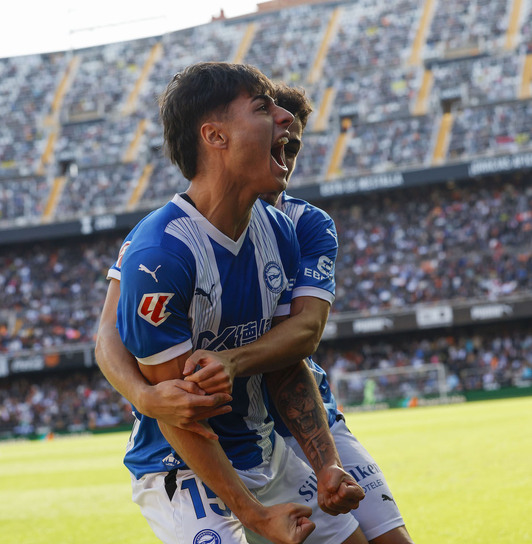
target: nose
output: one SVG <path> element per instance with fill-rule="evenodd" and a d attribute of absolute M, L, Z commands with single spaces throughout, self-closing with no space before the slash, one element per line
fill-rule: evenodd
<path fill-rule="evenodd" d="M 276 105 L 275 107 L 274 120 L 278 125 L 287 129 L 292 123 L 294 120 L 294 115 L 285 109 L 281 107 Z"/>

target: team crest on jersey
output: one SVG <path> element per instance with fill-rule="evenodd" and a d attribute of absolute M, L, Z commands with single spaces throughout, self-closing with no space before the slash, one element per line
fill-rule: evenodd
<path fill-rule="evenodd" d="M 265 265 L 264 272 L 264 279 L 267 286 L 269 290 L 276 294 L 281 292 L 283 288 L 283 273 L 281 267 L 276 263 L 271 261 Z"/>
<path fill-rule="evenodd" d="M 174 293 L 149 293 L 144 295 L 138 307 L 137 313 L 142 318 L 151 324 L 157 327 L 163 323 L 171 314 L 166 311 L 167 304 L 174 295 Z"/>
<path fill-rule="evenodd" d="M 132 241 L 128 241 L 124 243 L 120 249 L 116 265 L 119 268 L 121 268 L 123 258 L 125 253 L 127 249 L 130 245 Z"/>
<path fill-rule="evenodd" d="M 193 544 L 221 544 L 222 541 L 220 536 L 214 531 L 209 529 L 205 529 L 196 534 L 193 541 Z"/>

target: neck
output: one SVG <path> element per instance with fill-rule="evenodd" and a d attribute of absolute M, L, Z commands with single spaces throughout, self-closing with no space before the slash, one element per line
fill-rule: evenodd
<path fill-rule="evenodd" d="M 193 201 L 198 211 L 216 228 L 232 240 L 237 240 L 242 234 L 249 223 L 252 209 L 258 195 L 246 194 L 240 187 L 238 188 L 231 183 L 210 183 L 194 178 L 186 192 Z"/>

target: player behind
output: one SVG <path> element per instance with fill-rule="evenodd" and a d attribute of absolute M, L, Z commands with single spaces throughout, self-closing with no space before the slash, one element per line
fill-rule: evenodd
<path fill-rule="evenodd" d="M 260 193 L 282 191 L 286 185 L 283 148 L 293 116 L 273 103 L 271 83 L 253 67 L 220 63 L 200 63 L 175 76 L 163 97 L 161 107 L 165 138 L 172 159 L 192 182 L 185 195 L 176 195 L 170 203 L 146 217 L 132 232 L 116 268 L 121 290 L 118 312 L 118 326 L 125 345 L 136 357 L 149 383 L 181 379 L 185 362 L 194 348 L 227 349 L 255 339 L 268 328 L 273 317 L 289 312 L 290 286 L 297 272 L 299 253 L 293 225 L 284 215 L 256 199 Z M 158 536 L 165 542 L 186 542 L 206 536 L 234 542 L 247 542 L 240 522 L 274 542 L 302 542 L 315 527 L 308 519 L 311 509 L 293 502 L 302 501 L 299 490 L 310 482 L 319 491 L 307 505 L 314 505 L 313 519 L 317 527 L 307 541 L 317 543 L 366 542 L 351 515 L 337 514 L 355 508 L 363 494 L 353 478 L 342 470 L 314 380 L 305 364 L 295 364 L 281 373 L 267 375 L 268 387 L 273 398 L 298 397 L 312 407 L 313 426 L 310 434 L 292 422 L 282 401 L 278 406 L 292 432 L 298 436 L 317 475 L 291 451 L 273 431 L 273 423 L 266 409 L 264 382 L 261 376 L 234 378 L 231 411 L 208 419 L 220 442 L 207 439 L 211 431 L 193 432 L 167 424 L 166 416 L 157 423 L 138 413 L 125 461 L 133 475 L 134 498 Z M 111 321 L 105 316 L 97 339 L 107 337 L 103 331 Z M 100 347 L 98 351 L 100 364 L 108 352 Z M 180 456 L 176 458 L 158 427 Z M 204 407 L 207 412 L 217 409 L 215 403 Z M 220 387 L 229 392 L 231 379 Z M 217 494 L 233 512 L 218 502 Z"/>
<path fill-rule="evenodd" d="M 255 343 L 215 355 L 224 359 L 224 365 L 238 367 L 236 374 L 246 373 L 248 364 L 256 372 L 262 361 L 264 373 L 275 364 L 279 365 L 287 354 L 293 353 L 292 344 L 300 342 L 303 334 L 311 337 L 316 348 L 324 329 L 335 293 L 334 269 L 338 246 L 335 225 L 329 215 L 305 201 L 274 192 L 260 197 L 282 211 L 291 218 L 295 225 L 301 253 L 301 263 L 294 289 L 290 319 L 270 331 Z M 374 544 L 405 544 L 412 543 L 399 510 L 382 472 L 372 457 L 350 432 L 332 394 L 325 371 L 309 357 L 307 363 L 311 369 L 318 385 L 328 416 L 328 420 L 344 469 L 351 473 L 364 489 L 366 496 L 357 510 L 351 512 L 358 521 L 367 539 Z M 295 118 L 289 129 L 289 140 L 285 147 L 285 160 L 288 170 L 287 181 L 295 169 L 298 154 L 302 146 L 302 138 L 312 107 L 303 90 L 278 83 L 276 87 L 276 99 L 278 104 L 292 113 Z M 275 427 L 298 456 L 305 459 L 303 452 L 280 418 L 276 413 Z M 198 350 L 191 357 L 189 364 L 194 366 L 212 359 L 212 355 Z M 209 381 L 202 381 L 202 372 L 197 372 L 190 380 L 208 390 Z M 294 327 L 293 336 L 284 328 L 290 322 Z"/>

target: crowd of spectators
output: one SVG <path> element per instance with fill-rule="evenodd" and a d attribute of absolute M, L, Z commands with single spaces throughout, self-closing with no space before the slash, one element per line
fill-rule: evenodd
<path fill-rule="evenodd" d="M 374 69 L 364 72 L 353 72 L 344 78 L 335 81 L 334 86 L 337 90 L 333 111 L 342 117 L 355 114 L 358 122 L 363 123 L 373 123 L 392 118 L 408 116 L 413 109 L 421 84 L 423 70 L 416 68 L 392 67 L 386 70 Z"/>
<path fill-rule="evenodd" d="M 499 104 L 492 106 L 484 106 L 476 108 L 465 108 L 456 112 L 451 134 L 448 153 L 449 159 L 454 160 L 475 157 L 496 155 L 503 153 L 510 154 L 522 151 L 526 151 L 532 149 L 532 128 L 529 121 L 532 110 L 532 100 L 526 100 Z"/>
<path fill-rule="evenodd" d="M 316 182 L 320 179 L 323 179 L 326 174 L 330 156 L 334 149 L 335 139 L 334 135 L 328 132 L 320 133 L 309 133 L 305 136 L 302 148 L 298 156 L 296 169 L 290 183 L 294 186 Z"/>
<path fill-rule="evenodd" d="M 50 112 L 55 93 L 67 66 L 65 53 L 57 53 L 0 59 L 0 113 L 2 120 L 0 127 L 0 178 L 34 175 L 39 166 L 39 162 L 47 142 L 47 138 L 50 131 L 45 122 Z"/>
<path fill-rule="evenodd" d="M 527 177 L 516 176 L 504 184 L 498 179 L 471 180 L 462 184 L 429 186 L 378 194 L 365 195 L 353 205 L 340 204 L 326 208 L 336 222 L 340 246 L 336 269 L 337 297 L 333 307 L 334 312 L 351 311 L 369 313 L 440 300 L 463 300 L 481 297 L 488 300 L 532 290 L 532 254 L 530 250 L 530 235 L 532 231 L 532 188 Z"/>
<path fill-rule="evenodd" d="M 278 13 L 269 13 L 257 19 L 256 23 L 257 27 L 254 39 L 244 59 L 245 62 L 258 66 L 270 77 L 290 83 L 302 84 L 306 79 L 313 65 L 327 27 L 332 11 L 330 6 L 300 6 L 296 8 L 284 10 Z"/>
<path fill-rule="evenodd" d="M 298 6 L 276 12 L 264 12 L 233 20 L 221 20 L 159 36 L 66 52 L 0 59 L 0 111 L 3 121 L 0 131 L 0 220 L 23 219 L 30 223 L 40 216 L 50 193 L 41 197 L 40 190 L 53 188 L 53 178 L 63 174 L 64 165 L 73 161 L 79 171 L 92 168 L 134 160 L 142 170 L 147 163 L 156 174 L 168 169 L 162 154 L 151 151 L 161 143 L 161 127 L 158 119 L 157 98 L 173 74 L 192 62 L 206 59 L 231 61 L 236 58 L 254 64 L 274 78 L 305 87 L 318 112 L 326 89 L 335 91 L 328 120 L 317 129 L 320 133 L 311 138 L 313 117 L 309 126 L 306 154 L 301 155 L 301 167 L 295 183 L 309 175 L 307 183 L 320 181 L 328 170 L 343 116 L 354 122 L 340 174 L 349 176 L 390 169 L 430 166 L 441 115 L 441 101 L 449 98 L 460 101 L 452 107 L 455 115 L 447 158 L 451 160 L 530 149 L 529 131 L 526 125 L 529 102 L 519 101 L 526 47 L 530 40 L 531 3 L 525 3 L 513 50 L 509 51 L 501 44 L 509 22 L 510 2 L 506 0 L 465 2 L 461 0 L 437 2 L 429 24 L 423 56 L 429 63 L 412 65 L 414 42 L 426 11 L 422 0 L 360 1 Z M 433 83 L 428 90 L 426 115 L 415 116 L 425 70 L 432 71 Z M 462 49 L 473 58 L 447 57 L 444 51 Z M 150 202 L 167 192 L 164 185 L 147 196 Z M 69 206 L 70 212 L 83 213 L 93 211 L 84 206 Z M 138 177 L 125 180 L 124 194 L 128 194 Z M 125 158 L 132 141 L 138 143 L 133 157 Z M 63 206 L 51 210 L 53 218 L 62 218 Z M 248 49 L 240 49 L 246 37 L 252 37 Z M 323 52 L 324 39 L 330 29 L 334 30 Z M 119 200 L 111 200 L 105 208 L 124 204 Z M 154 60 L 151 69 L 144 72 L 148 59 Z M 315 63 L 321 53 L 325 53 L 323 64 Z M 110 171 L 102 167 L 101 178 Z M 474 42 L 477 49 L 466 49 Z"/>
<path fill-rule="evenodd" d="M 350 76 L 354 73 L 377 67 L 390 67 L 407 64 L 415 35 L 419 27 L 423 4 L 423 0 L 395 0 L 391 2 L 376 2 L 369 0 L 363 0 L 343 5 L 338 31 L 328 50 L 324 71 L 327 81 L 334 81 Z"/>
<path fill-rule="evenodd" d="M 65 185 L 57 206 L 57 214 L 64 220 L 82 215 L 108 213 L 112 213 L 124 210 L 137 182 L 143 172 L 138 163 L 130 162 L 76 170 L 68 174 Z"/>
<path fill-rule="evenodd" d="M 133 420 L 131 405 L 112 388 L 98 369 L 81 372 L 35 377 L 20 377 L 8 380 L 0 380 L 0 438 L 6 436 L 33 436 L 50 437 L 53 433 L 70 432 L 85 432 L 125 425 L 130 426 Z"/>
<path fill-rule="evenodd" d="M 518 98 L 524 59 L 524 55 L 510 54 L 477 57 L 449 62 L 436 63 L 431 66 L 431 71 L 434 77 L 434 90 L 432 94 L 433 100 L 441 100 L 459 98 L 462 106 L 474 107 L 486 104 L 499 102 L 512 101 Z"/>
<path fill-rule="evenodd" d="M 344 117 L 350 119 L 339 175 L 347 176 L 430 165 L 444 100 L 452 100 L 453 122 L 446 159 L 451 161 L 531 150 L 531 100 L 519 99 L 525 54 L 532 43 L 532 2 L 525 2 L 515 50 L 503 49 L 511 5 L 509 0 L 437 1 L 422 54 L 427 64 L 411 66 L 413 46 L 425 5 L 422 0 L 363 0 L 306 6 L 229 21 L 222 20 L 156 37 L 75 51 L 0 60 L 0 227 L 39 221 L 58 176 L 66 176 L 53 216 L 62 220 L 124 210 L 144 171 L 152 172 L 139 205 L 156 207 L 189 184 L 163 156 L 156 98 L 175 72 L 198 60 L 234 60 L 251 23 L 254 29 L 251 45 L 242 58 L 274 78 L 305 87 L 317 113 L 311 119 L 292 186 L 322 181 L 327 174 Z M 336 272 L 337 296 L 332 311 L 370 314 L 435 301 L 455 301 L 480 297 L 485 301 L 532 291 L 532 260 L 529 241 L 532 230 L 532 191 L 525 174 L 504 179 L 486 179 L 368 194 L 326 206 L 337 223 L 340 247 Z M 0 250 L 0 288 L 4 295 L 0 321 L 0 354 L 93 342 L 107 286 L 106 271 L 116 257 L 124 232 L 78 240 L 32 244 Z M 40 427 L 64 429 L 96 427 L 128 420 L 124 402 L 115 399 L 97 372 L 58 385 L 10 380 L 9 389 L 16 382 L 12 395 L 0 382 L 0 426 L 21 425 L 16 432 L 33 433 Z M 530 372 L 530 360 L 519 349 L 531 351 L 531 332 L 523 336 L 459 337 L 419 341 L 412 350 L 391 343 L 383 350 L 372 346 L 362 355 L 363 367 L 442 360 L 448 366 L 451 390 L 489 386 L 490 380 L 504 385 Z M 335 9 L 341 10 L 336 32 L 327 49 L 320 77 L 308 79 Z M 425 69 L 433 73 L 426 115 L 413 115 Z M 312 132 L 326 89 L 335 91 L 329 122 Z M 341 367 L 346 354 L 325 355 L 332 369 Z M 153 68 L 146 75 L 142 68 L 158 46 Z M 469 366 L 484 369 L 473 379 L 465 371 Z M 59 100 L 61 82 L 67 86 L 63 102 Z M 136 154 L 125 159 L 136 138 Z M 473 58 L 453 58 L 461 50 Z"/>
<path fill-rule="evenodd" d="M 177 192 L 182 192 L 186 190 L 190 182 L 185 178 L 177 167 L 168 161 L 159 158 L 153 162 L 154 166 L 153 172 L 151 173 L 149 182 L 143 194 L 142 199 L 143 205 L 150 207 L 156 207 L 166 202 Z"/>
<path fill-rule="evenodd" d="M 24 223 L 31 222 L 39 223 L 50 194 L 50 184 L 43 176 L 0 181 L 0 225 L 16 225 L 21 219 Z"/>
<path fill-rule="evenodd" d="M 419 333 L 407 339 L 403 337 L 352 342 L 348 348 L 342 350 L 325 343 L 319 348 L 316 358 L 333 378 L 346 377 L 348 372 L 391 369 L 404 367 L 443 364 L 445 371 L 445 393 L 458 394 L 470 391 L 494 391 L 506 387 L 528 387 L 532 385 L 532 325 L 528 324 L 506 330 L 487 328 L 469 332 L 450 333 L 444 336 L 440 334 L 424 335 Z M 373 377 L 377 384 L 377 400 L 402 396 L 430 394 L 438 391 L 434 373 L 419 374 L 412 385 L 412 380 L 402 380 L 400 374 L 383 374 Z M 349 398 L 360 399 L 363 395 L 364 380 L 353 380 L 349 386 L 353 391 L 343 391 Z"/>
<path fill-rule="evenodd" d="M 437 3 L 426 41 L 424 57 L 440 58 L 450 53 L 462 50 L 466 53 L 470 51 L 502 49 L 509 20 L 512 2 L 505 0 L 446 0 Z"/>
<path fill-rule="evenodd" d="M 416 335 L 405 341 L 404 337 L 358 341 L 343 349 L 323 342 L 314 358 L 327 370 L 331 380 L 346 376 L 348 372 L 386 369 L 426 365 L 443 364 L 445 369 L 444 392 L 451 395 L 474 391 L 495 391 L 507 387 L 527 387 L 532 385 L 532 328 L 529 323 L 505 331 L 498 328 L 446 334 Z M 90 431 L 132 424 L 131 405 L 113 389 L 97 369 L 88 370 L 81 372 L 54 375 L 22 377 L 0 380 L 0 436 L 48 436 L 52 433 Z M 414 374 L 406 381 L 396 374 L 390 375 L 374 376 L 376 403 L 438 393 L 437 377 L 435 373 Z M 363 403 L 365 379 L 350 379 L 341 384 L 340 399 Z"/>
<path fill-rule="evenodd" d="M 437 301 L 460 301 L 477 298 L 495 300 L 506 296 L 532 292 L 532 255 L 530 251 L 530 235 L 532 231 L 532 189 L 526 176 L 516 175 L 503 183 L 497 179 L 484 178 L 451 185 L 424 186 L 383 193 L 373 193 L 323 206 L 336 221 L 340 246 L 336 269 L 337 295 L 332 312 L 355 312 L 369 314 Z M 0 350 L 5 352 L 92 340 L 106 289 L 105 274 L 117 255 L 122 234 L 102 235 L 98 237 L 61 243 L 43 243 L 4 250 L 0 256 L 0 288 L 4 293 L 4 308 L 9 309 L 19 326 L 11 328 L 11 334 L 0 338 Z M 164 200 L 172 197 L 173 191 L 169 188 Z"/>
<path fill-rule="evenodd" d="M 343 175 L 353 175 L 390 170 L 399 168 L 420 167 L 429 164 L 435 125 L 433 116 L 418 116 L 409 118 L 395 119 L 373 124 L 366 124 L 354 125 L 349 131 L 349 136 L 346 150 L 341 167 Z"/>
<path fill-rule="evenodd" d="M 156 38 L 144 38 L 146 39 L 115 43 L 86 49 L 76 53 L 79 57 L 79 65 L 71 86 L 65 97 L 63 108 L 64 115 L 67 120 L 78 117 L 95 117 L 117 113 L 123 109 L 136 81 L 140 75 L 151 49 L 156 42 Z"/>
<path fill-rule="evenodd" d="M 0 353 L 14 353 L 23 350 L 38 350 L 94 341 L 95 328 L 107 289 L 106 272 L 116 258 L 123 236 L 116 234 L 89 240 L 76 240 L 59 244 L 52 242 L 38 243 L 11 249 L 4 249 L 0 256 L 0 290 L 3 294 L 2 304 L 3 324 L 0 328 Z"/>
<path fill-rule="evenodd" d="M 103 120 L 81 123 L 74 123 L 63 125 L 56 146 L 56 152 L 59 162 L 72 161 L 80 168 L 95 167 L 108 164 L 116 165 L 121 163 L 125 154 L 134 138 L 140 121 L 138 116 L 119 117 L 116 121 Z"/>

